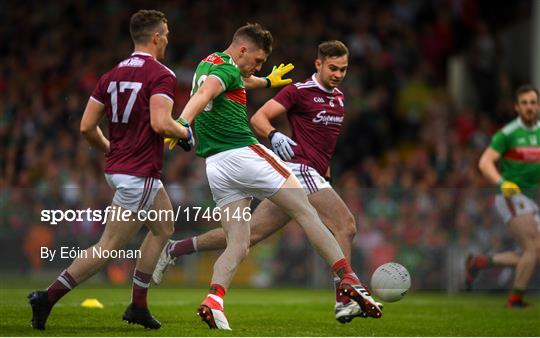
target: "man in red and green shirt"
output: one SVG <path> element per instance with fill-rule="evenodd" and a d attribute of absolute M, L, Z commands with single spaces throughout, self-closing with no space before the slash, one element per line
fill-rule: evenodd
<path fill-rule="evenodd" d="M 530 305 L 523 301 L 523 295 L 540 255 L 537 250 L 540 246 L 540 220 L 538 204 L 535 200 L 537 196 L 540 179 L 540 122 L 538 118 L 539 102 L 539 91 L 528 84 L 517 89 L 516 94 L 515 109 L 519 116 L 505 126 L 493 136 L 490 146 L 485 150 L 479 162 L 479 167 L 483 174 L 494 184 L 498 185 L 500 192 L 496 197 L 495 204 L 498 212 L 509 227 L 512 234 L 522 249 L 522 252 L 509 251 L 488 256 L 483 255 L 474 257 L 470 256 L 467 260 L 466 278 L 469 289 L 479 270 L 492 266 L 508 266 L 515 267 L 516 271 L 513 288 L 507 303 L 507 307 L 514 308 L 526 307 Z M 496 162 L 500 162 L 500 171 L 496 166 Z"/>

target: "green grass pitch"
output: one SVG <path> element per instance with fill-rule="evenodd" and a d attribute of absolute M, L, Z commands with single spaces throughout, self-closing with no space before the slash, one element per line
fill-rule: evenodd
<path fill-rule="evenodd" d="M 540 336 L 540 300 L 537 296 L 528 299 L 536 304 L 533 308 L 508 310 L 504 308 L 505 294 L 470 294 L 448 295 L 441 293 L 412 292 L 399 302 L 385 304 L 383 317 L 377 320 L 357 318 L 348 324 L 340 324 L 333 318 L 333 294 L 331 290 L 291 289 L 245 289 L 231 288 L 226 299 L 226 309 L 232 332 L 210 330 L 195 314 L 197 306 L 206 293 L 206 289 L 192 289 L 152 287 L 149 294 L 150 308 L 154 316 L 162 322 L 162 328 L 155 331 L 128 324 L 120 319 L 130 298 L 130 288 L 90 288 L 83 285 L 64 297 L 54 309 L 47 323 L 47 330 L 43 332 L 32 330 L 29 323 L 31 311 L 25 297 L 31 289 L 0 288 L 0 336 L 7 336 Z M 79 304 L 86 298 L 97 298 L 105 305 L 105 309 L 84 309 Z"/>

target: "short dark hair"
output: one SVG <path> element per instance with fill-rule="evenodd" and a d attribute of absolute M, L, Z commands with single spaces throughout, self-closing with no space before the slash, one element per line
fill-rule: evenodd
<path fill-rule="evenodd" d="M 525 84 L 518 87 L 515 92 L 514 96 L 515 103 L 517 103 L 520 95 L 524 94 L 524 93 L 532 91 L 536 93 L 537 99 L 540 99 L 540 95 L 538 89 L 535 87 L 529 84 Z"/>
<path fill-rule="evenodd" d="M 152 35 L 155 31 L 159 30 L 161 23 L 168 23 L 164 13 L 156 10 L 140 10 L 132 15 L 130 21 L 130 32 L 132 39 L 135 44 L 143 44 L 149 42 Z"/>
<path fill-rule="evenodd" d="M 273 38 L 271 33 L 258 23 L 247 23 L 247 24 L 237 29 L 233 37 L 233 42 L 239 40 L 243 39 L 247 39 L 260 49 L 264 50 L 266 54 L 270 54 L 272 52 Z"/>
<path fill-rule="evenodd" d="M 318 53 L 317 55 L 318 59 L 322 60 L 328 57 L 340 57 L 346 55 L 348 59 L 349 54 L 349 50 L 344 43 L 338 40 L 331 40 L 322 42 L 318 46 Z"/>

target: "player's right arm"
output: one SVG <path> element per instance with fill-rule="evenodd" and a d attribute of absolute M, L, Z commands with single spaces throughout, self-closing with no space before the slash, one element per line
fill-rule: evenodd
<path fill-rule="evenodd" d="M 167 137 L 179 139 L 189 139 L 188 129 L 174 120 L 171 115 L 173 107 L 173 101 L 163 95 L 156 94 L 158 95 L 152 95 L 150 99 L 150 121 L 152 129 L 158 134 L 164 137 Z"/>
<path fill-rule="evenodd" d="M 110 145 L 109 141 L 103 134 L 98 124 L 104 114 L 104 105 L 94 99 L 90 98 L 88 102 L 82 117 L 80 127 L 80 132 L 90 144 L 105 153 L 108 153 L 110 149 Z"/>
<path fill-rule="evenodd" d="M 250 121 L 252 125 L 254 130 L 259 136 L 264 137 L 268 137 L 269 133 L 275 129 L 272 125 L 270 121 L 277 117 L 286 113 L 287 109 L 281 104 L 273 99 L 269 99 L 261 108 L 260 107 L 252 117 Z"/>
<path fill-rule="evenodd" d="M 479 168 L 482 173 L 488 180 L 494 184 L 498 184 L 501 180 L 502 176 L 496 166 L 496 162 L 500 159 L 500 154 L 494 148 L 488 147 L 482 154 L 478 164 Z"/>
<path fill-rule="evenodd" d="M 191 124 L 197 115 L 199 115 L 210 102 L 222 93 L 225 89 L 222 84 L 222 82 L 215 76 L 208 76 L 204 82 L 193 95 L 188 102 L 181 113 L 181 117 Z"/>
<path fill-rule="evenodd" d="M 498 151 L 490 147 L 488 147 L 484 152 L 481 157 L 479 161 L 479 168 L 483 175 L 487 178 L 494 184 L 498 185 L 502 193 L 505 197 L 510 197 L 521 192 L 519 186 L 513 182 L 504 179 L 499 171 L 496 166 L 496 162 L 500 159 L 501 155 Z"/>

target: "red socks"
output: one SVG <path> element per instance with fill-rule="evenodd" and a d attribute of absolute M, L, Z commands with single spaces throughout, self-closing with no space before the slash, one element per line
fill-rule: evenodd
<path fill-rule="evenodd" d="M 212 294 L 217 296 L 223 299 L 226 293 L 226 289 L 222 286 L 218 284 L 211 284 L 209 292 L 209 294 Z"/>
<path fill-rule="evenodd" d="M 345 258 L 342 259 L 333 264 L 332 269 L 335 274 L 341 279 L 341 283 L 355 284 L 359 284 L 360 283 L 357 277 L 353 271 L 350 265 Z"/>

